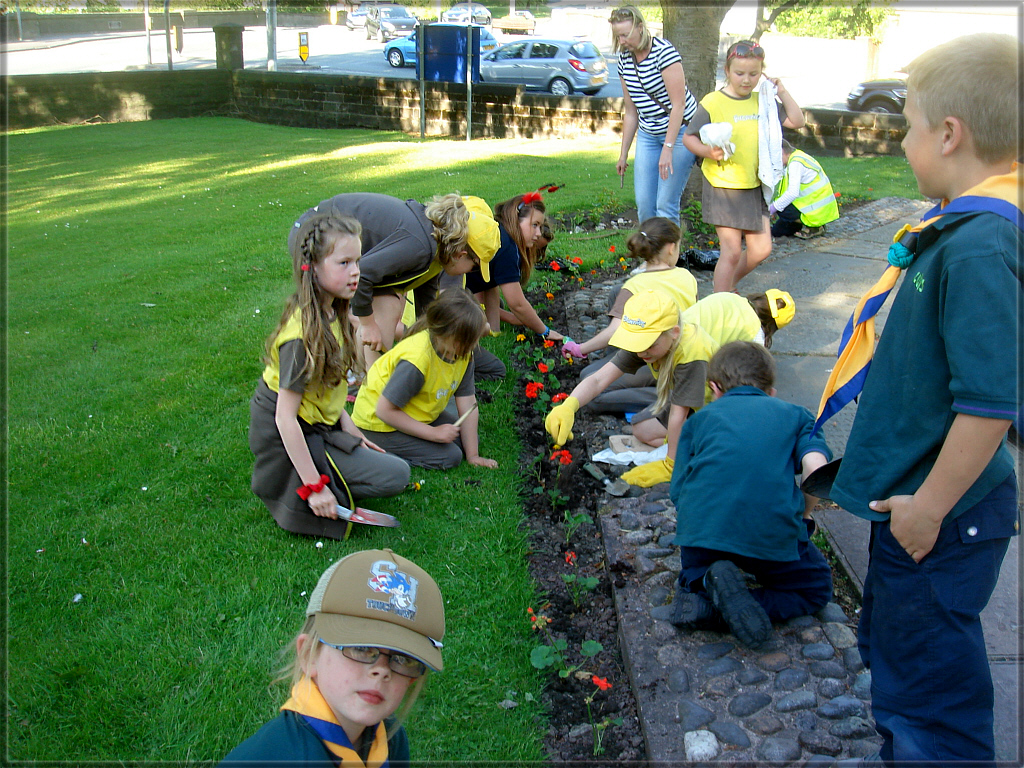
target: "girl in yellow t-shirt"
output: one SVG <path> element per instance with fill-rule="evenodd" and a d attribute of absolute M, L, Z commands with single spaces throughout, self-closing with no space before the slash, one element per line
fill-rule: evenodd
<path fill-rule="evenodd" d="M 486 319 L 477 302 L 463 289 L 449 288 L 427 307 L 425 313 L 402 340 L 373 364 L 357 396 L 352 416 L 355 424 L 384 448 L 414 466 L 443 469 L 455 467 L 462 461 L 464 452 L 468 463 L 493 469 L 498 463 L 479 455 L 478 421 L 473 372 L 473 350 L 488 328 Z M 456 416 L 448 406 L 453 397 L 461 424 L 455 425 Z"/>

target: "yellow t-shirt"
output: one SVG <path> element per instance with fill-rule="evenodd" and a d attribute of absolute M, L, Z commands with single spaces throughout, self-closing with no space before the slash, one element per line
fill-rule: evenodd
<path fill-rule="evenodd" d="M 720 346 L 735 340 L 756 341 L 761 328 L 761 324 L 756 312 L 745 297 L 727 292 L 712 293 L 682 313 L 683 322 L 696 324 L 702 329 Z"/>
<path fill-rule="evenodd" d="M 623 286 L 623 290 L 629 291 L 634 296 L 646 290 L 659 290 L 669 295 L 681 311 L 685 311 L 694 305 L 697 301 L 698 288 L 696 280 L 690 272 L 684 268 L 677 267 L 672 269 L 640 273 L 628 279 Z"/>
<path fill-rule="evenodd" d="M 471 359 L 471 355 L 458 358 L 453 362 L 447 362 L 438 356 L 431 343 L 429 331 L 422 331 L 404 339 L 377 360 L 371 367 L 357 396 L 352 415 L 353 420 L 359 428 L 379 432 L 392 432 L 396 429 L 376 416 L 377 403 L 397 365 L 404 360 L 417 368 L 424 377 L 423 387 L 401 409 L 419 422 L 430 424 L 437 419 L 462 382 Z"/>
<path fill-rule="evenodd" d="M 701 165 L 702 171 L 712 186 L 730 189 L 750 189 L 760 187 L 760 182 L 757 176 L 758 166 L 758 134 L 759 94 L 755 90 L 747 99 L 733 99 L 719 90 L 706 95 L 700 103 L 708 112 L 711 122 L 724 122 L 733 125 L 731 140 L 737 148 L 729 160 L 720 162 L 705 158 Z"/>
<path fill-rule="evenodd" d="M 297 415 L 311 425 L 319 423 L 332 425 L 338 422 L 345 407 L 348 388 L 344 384 L 329 390 L 319 387 L 314 390 L 307 388 L 304 392 Z M 271 361 L 266 367 L 263 373 L 263 379 L 270 389 L 276 393 L 280 391 L 280 365 L 279 350 L 282 345 L 289 341 L 302 339 L 301 312 L 297 309 L 278 334 L 270 351 Z M 330 328 L 336 339 L 340 340 L 342 336 L 340 323 L 337 318 L 331 323 Z"/>

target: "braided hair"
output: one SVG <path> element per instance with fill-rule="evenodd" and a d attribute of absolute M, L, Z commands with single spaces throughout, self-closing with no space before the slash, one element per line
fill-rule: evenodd
<path fill-rule="evenodd" d="M 332 253 L 340 239 L 353 236 L 358 243 L 361 235 L 361 226 L 357 220 L 339 214 L 314 212 L 297 221 L 289 242 L 296 290 L 289 299 L 277 327 L 267 340 L 265 362 L 269 364 L 276 337 L 296 312 L 300 312 L 302 335 L 306 356 L 303 372 L 311 388 L 333 389 L 345 381 L 350 370 L 357 375 L 363 374 L 363 359 L 356 346 L 354 332 L 349 317 L 349 300 L 335 297 L 330 304 L 332 318 L 325 309 L 323 292 L 316 277 L 315 266 Z M 330 326 L 335 317 L 339 320 L 341 339 L 336 338 Z"/>

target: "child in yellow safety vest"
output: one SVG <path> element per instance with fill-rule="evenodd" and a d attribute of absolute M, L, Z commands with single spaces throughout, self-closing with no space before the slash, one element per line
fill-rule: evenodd
<path fill-rule="evenodd" d="M 770 215 L 778 214 L 771 226 L 772 237 L 791 236 L 808 239 L 825 233 L 825 225 L 840 218 L 836 197 L 828 177 L 818 162 L 808 154 L 794 147 L 784 139 L 782 145 L 786 172 L 777 189 L 775 197 L 769 208 Z"/>

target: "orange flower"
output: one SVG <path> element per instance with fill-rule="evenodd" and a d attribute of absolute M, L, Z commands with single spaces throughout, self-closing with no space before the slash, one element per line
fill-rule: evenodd
<path fill-rule="evenodd" d="M 600 689 L 600 690 L 605 691 L 611 688 L 612 684 L 607 681 L 607 678 L 601 678 L 595 675 L 596 676 L 592 676 L 592 683 Z"/>
<path fill-rule="evenodd" d="M 615 245 L 611 245 L 608 250 L 610 251 L 608 252 L 615 253 L 616 251 L 616 247 Z"/>
<path fill-rule="evenodd" d="M 560 266 L 557 261 L 552 261 L 550 264 L 550 268 L 554 271 L 560 271 Z"/>
<path fill-rule="evenodd" d="M 544 348 L 551 348 L 555 346 L 555 342 L 552 340 L 549 339 L 545 340 L 543 344 Z"/>
<path fill-rule="evenodd" d="M 540 373 L 548 373 L 549 369 L 548 365 L 544 363 L 538 363 L 537 368 Z"/>
<path fill-rule="evenodd" d="M 554 299 L 554 295 L 551 293 L 549 292 L 545 294 L 545 295 L 548 300 L 550 300 Z"/>
<path fill-rule="evenodd" d="M 583 261 L 581 257 L 575 257 L 571 259 L 571 260 L 573 264 L 580 265 L 584 262 Z"/>

